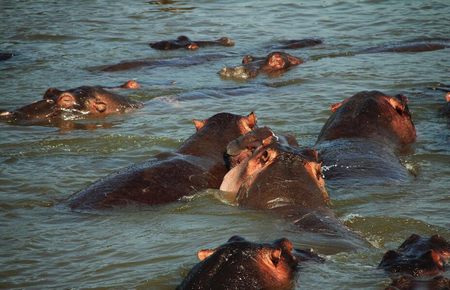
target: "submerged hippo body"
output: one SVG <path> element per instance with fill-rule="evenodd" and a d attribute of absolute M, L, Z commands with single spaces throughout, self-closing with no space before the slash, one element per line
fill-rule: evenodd
<path fill-rule="evenodd" d="M 332 106 L 333 113 L 321 130 L 315 147 L 318 151 L 323 162 L 325 179 L 338 181 L 350 179 L 360 182 L 380 182 L 406 180 L 408 176 L 408 172 L 398 159 L 396 152 L 402 150 L 415 141 L 416 133 L 407 104 L 406 97 L 398 95 L 394 97 L 389 96 L 377 91 L 363 91 L 339 103 Z"/>
<path fill-rule="evenodd" d="M 128 168 L 95 182 L 87 188 L 74 194 L 69 200 L 69 206 L 73 209 L 99 209 L 130 204 L 137 204 L 156 205 L 175 201 L 183 196 L 192 194 L 208 188 L 218 188 L 227 170 L 224 159 L 226 144 L 237 137 L 250 131 L 256 125 L 256 116 L 252 113 L 246 117 L 227 113 L 219 113 L 204 121 L 195 121 L 197 132 L 184 142 L 175 154 L 158 156 L 154 159 Z"/>
<path fill-rule="evenodd" d="M 412 53 L 432 51 L 450 48 L 450 39 L 437 39 L 439 40 L 417 41 L 412 41 L 403 43 L 388 45 L 384 45 L 380 46 L 372 47 L 356 52 L 356 54 L 381 53 Z"/>
<path fill-rule="evenodd" d="M 276 75 L 281 73 L 292 67 L 304 63 L 301 59 L 286 53 L 282 52 L 271 52 L 265 57 L 256 57 L 249 55 L 244 56 L 242 62 L 242 66 L 232 67 L 225 67 L 219 72 L 220 76 L 224 78 L 239 79 L 246 79 L 256 77 L 261 71 L 269 75 Z"/>
<path fill-rule="evenodd" d="M 315 39 L 309 38 L 308 39 L 290 40 L 288 40 L 280 41 L 280 45 L 273 47 L 275 49 L 298 49 L 302 48 L 311 47 L 319 45 L 323 43 L 323 41 L 319 39 Z"/>
<path fill-rule="evenodd" d="M 13 57 L 13 55 L 14 54 L 10 53 L 1 52 L 0 55 L 0 61 L 4 61 L 9 59 Z"/>
<path fill-rule="evenodd" d="M 193 41 L 185 36 L 180 36 L 174 40 L 166 40 L 157 42 L 153 42 L 149 44 L 151 48 L 159 50 L 172 50 L 184 48 L 190 50 L 195 50 L 201 47 L 212 46 L 225 46 L 227 47 L 234 46 L 234 41 L 226 37 L 222 37 L 216 40 L 210 41 Z"/>
<path fill-rule="evenodd" d="M 104 87 L 94 86 L 84 86 L 63 91 L 53 88 L 49 88 L 45 93 L 42 100 L 35 102 L 12 111 L 8 111 L 0 113 L 0 119 L 15 123 L 34 124 L 46 124 L 67 118 L 73 119 L 78 118 L 94 117 L 96 118 L 119 113 L 125 113 L 134 109 L 142 107 L 141 103 L 134 101 L 127 97 L 113 93 L 104 89 Z M 129 81 L 118 87 L 109 87 L 109 89 L 118 88 L 137 88 L 140 86 L 134 81 Z"/>
<path fill-rule="evenodd" d="M 411 289 L 450 289 L 450 280 L 441 276 L 450 260 L 450 244 L 442 237 L 438 235 L 434 235 L 429 238 L 425 238 L 415 234 L 413 234 L 401 244 L 397 250 L 390 250 L 385 253 L 378 267 L 391 274 L 394 282 L 386 289 L 398 289 L 402 290 Z"/>
<path fill-rule="evenodd" d="M 263 244 L 250 242 L 239 236 L 232 236 L 228 242 L 213 250 L 202 250 L 198 252 L 198 257 L 201 261 L 191 269 L 187 276 L 176 290 L 202 289 L 228 289 L 292 289 L 294 285 L 294 280 L 298 265 L 300 261 L 311 259 L 315 260 L 320 259 L 318 256 L 309 252 L 294 250 L 291 242 L 285 238 L 277 240 L 270 244 Z"/>
<path fill-rule="evenodd" d="M 224 54 L 213 54 L 204 54 L 172 58 L 168 59 L 142 59 L 126 61 L 123 61 L 119 63 L 110 65 L 105 65 L 89 68 L 94 71 L 114 72 L 126 70 L 138 69 L 142 68 L 169 67 L 182 67 L 198 65 L 209 62 L 224 58 L 227 56 Z"/>
<path fill-rule="evenodd" d="M 292 221 L 295 227 L 304 231 L 322 234 L 333 240 L 336 248 L 351 249 L 366 245 L 359 236 L 353 233 L 338 220 L 328 206 L 329 200 L 321 170 L 321 166 L 317 159 L 317 152 L 310 149 L 301 149 L 283 145 L 276 141 L 262 146 L 255 150 L 250 157 L 241 162 L 227 173 L 220 188 L 222 191 L 235 193 L 235 203 L 242 207 L 256 209 L 263 209 Z"/>

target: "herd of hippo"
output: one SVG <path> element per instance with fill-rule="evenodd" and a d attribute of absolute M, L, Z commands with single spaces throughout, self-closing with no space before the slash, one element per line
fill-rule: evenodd
<path fill-rule="evenodd" d="M 331 106 L 331 114 L 319 134 L 315 145 L 311 148 L 300 146 L 293 136 L 278 134 L 268 127 L 258 127 L 255 112 L 242 116 L 229 113 L 218 113 L 205 120 L 194 120 L 196 132 L 184 142 L 176 152 L 156 155 L 145 162 L 125 168 L 99 180 L 68 197 L 67 204 L 72 210 L 99 210 L 134 205 L 159 205 L 169 203 L 209 188 L 220 189 L 231 203 L 243 208 L 259 209 L 286 220 L 300 232 L 310 232 L 325 235 L 329 241 L 345 250 L 366 249 L 372 247 L 362 236 L 348 228 L 339 220 L 330 207 L 331 202 L 325 183 L 351 183 L 360 182 L 366 184 L 407 181 L 409 173 L 399 160 L 398 153 L 407 151 L 416 140 L 416 132 L 408 106 L 408 98 L 403 95 L 390 96 L 378 91 L 362 91 Z M 251 242 L 240 236 L 233 236 L 225 243 L 214 249 L 206 249 L 198 252 L 199 263 L 194 266 L 177 289 L 290 289 L 294 287 L 299 265 L 305 261 L 326 262 L 323 258 L 310 250 L 297 249 L 289 239 L 282 238 L 271 243 Z M 133 80 L 116 87 L 86 86 L 65 90 L 49 88 L 41 100 L 11 111 L 0 111 L 0 120 L 16 124 L 35 125 L 57 124 L 60 120 L 68 117 L 87 118 L 101 118 L 111 114 L 124 113 L 140 108 L 143 104 L 114 92 L 121 89 L 139 89 L 139 84 Z M 422 237 L 413 233 L 398 249 L 386 252 L 377 266 L 391 275 L 392 283 L 385 289 L 450 289 L 450 279 L 443 276 L 450 258 L 450 243 L 440 236 Z M 223 68 L 219 73 L 223 78 L 244 79 L 256 77 L 260 73 L 276 75 L 302 63 L 302 59 L 278 50 L 283 49 L 294 49 L 323 44 L 319 39 L 285 40 L 265 57 L 243 56 L 242 65 Z M 195 41 L 181 35 L 177 39 L 149 43 L 151 48 L 162 50 L 179 49 L 196 50 L 205 46 L 233 46 L 234 42 L 226 37 L 210 41 Z M 403 52 L 431 51 L 448 47 L 448 39 L 434 42 L 422 42 L 365 49 L 354 53 Z M 150 65 L 158 65 L 158 61 L 140 60 L 103 67 L 104 71 L 116 71 Z M 441 113 L 450 117 L 450 93 Z M 10 59 L 14 54 L 0 53 L 0 61 Z M 450 92 L 449 86 L 443 85 L 435 89 Z M 198 59 L 191 58 L 194 64 Z"/>

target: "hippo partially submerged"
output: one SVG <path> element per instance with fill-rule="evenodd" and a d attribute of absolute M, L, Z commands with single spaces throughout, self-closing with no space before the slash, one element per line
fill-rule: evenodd
<path fill-rule="evenodd" d="M 360 182 L 380 182 L 406 180 L 408 176 L 407 170 L 400 162 L 396 152 L 405 150 L 416 139 L 416 132 L 407 103 L 407 98 L 401 95 L 389 96 L 378 91 L 363 91 L 339 103 L 332 106 L 333 113 L 323 127 L 319 135 L 315 148 L 319 151 L 320 157 L 323 162 L 325 179 L 340 181 L 349 179 Z"/>
<path fill-rule="evenodd" d="M 220 190 L 234 193 L 234 202 L 240 206 L 255 209 L 263 209 L 272 212 L 293 222 L 294 226 L 304 231 L 323 234 L 332 240 L 336 248 L 353 249 L 367 244 L 359 236 L 352 232 L 340 222 L 329 208 L 329 200 L 321 170 L 321 165 L 318 161 L 317 151 L 309 149 L 300 149 L 290 146 L 282 145 L 276 138 L 268 145 L 263 145 L 256 149 L 250 157 L 242 161 L 225 175 Z"/>
<path fill-rule="evenodd" d="M 289 289 L 293 288 L 295 275 L 300 262 L 309 259 L 320 261 L 322 259 L 310 251 L 296 250 L 288 239 L 279 239 L 270 244 L 264 243 L 265 244 L 250 242 L 239 236 L 233 236 L 224 244 L 215 249 L 202 250 L 198 252 L 198 257 L 201 262 L 194 266 L 183 281 L 177 288 L 178 290 L 199 289 L 228 289 Z"/>
<path fill-rule="evenodd" d="M 168 40 L 153 42 L 149 44 L 151 48 L 159 50 L 171 50 L 178 49 L 182 48 L 190 50 L 195 50 L 201 47 L 212 46 L 225 46 L 227 47 L 234 46 L 234 41 L 227 37 L 222 37 L 216 40 L 208 41 L 194 41 L 190 39 L 186 36 L 180 35 L 177 39 L 173 40 Z"/>
<path fill-rule="evenodd" d="M 397 250 L 390 250 L 385 253 L 378 267 L 391 274 L 394 282 L 386 289 L 397 289 L 401 290 L 414 289 L 450 289 L 450 280 L 441 276 L 450 260 L 450 244 L 442 237 L 438 235 L 434 235 L 429 238 L 425 238 L 415 234 L 413 234 L 401 244 Z"/>
<path fill-rule="evenodd" d="M 183 196 L 191 195 L 208 188 L 219 188 L 223 178 L 227 171 L 224 159 L 227 144 L 232 140 L 252 130 L 256 124 L 256 116 L 252 113 L 247 116 L 243 116 L 226 113 L 219 113 L 205 120 L 194 120 L 197 132 L 184 142 L 182 146 L 173 154 L 163 154 L 143 163 L 131 166 L 95 182 L 87 188 L 76 193 L 69 198 L 69 206 L 73 209 L 99 209 L 132 204 L 156 205 L 175 201 Z"/>
<path fill-rule="evenodd" d="M 255 77 L 261 72 L 265 73 L 272 76 L 278 75 L 292 67 L 304 63 L 301 59 L 284 52 L 275 51 L 270 53 L 265 57 L 256 57 L 249 55 L 244 56 L 242 62 L 242 66 L 230 67 L 224 67 L 219 73 L 221 77 L 242 80 Z"/>
<path fill-rule="evenodd" d="M 42 100 L 35 102 L 12 111 L 4 111 L 0 113 L 0 120 L 22 124 L 48 124 L 55 123 L 62 119 L 70 119 L 92 117 L 96 118 L 119 113 L 125 113 L 138 108 L 142 107 L 142 103 L 133 100 L 128 97 L 117 94 L 107 90 L 105 88 L 111 89 L 120 88 L 134 89 L 139 88 L 139 84 L 134 81 L 126 81 L 123 85 L 115 87 L 84 86 L 62 91 L 55 88 L 49 88 L 45 93 Z"/>
<path fill-rule="evenodd" d="M 311 38 L 307 38 L 305 39 L 301 39 L 283 40 L 278 42 L 281 44 L 273 46 L 274 49 L 299 49 L 303 48 L 316 46 L 322 44 L 323 42 L 322 40 L 318 39 Z"/>

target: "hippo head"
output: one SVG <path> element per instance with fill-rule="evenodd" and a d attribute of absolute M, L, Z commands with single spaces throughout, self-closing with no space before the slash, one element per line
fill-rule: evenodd
<path fill-rule="evenodd" d="M 314 208 L 327 205 L 329 200 L 321 170 L 321 164 L 318 160 L 318 156 L 316 150 L 307 150 L 299 151 L 298 149 L 275 142 L 267 146 L 262 146 L 254 152 L 251 156 L 229 171 L 225 176 L 221 185 L 220 189 L 227 192 L 236 193 L 235 202 L 240 205 L 252 208 L 267 209 L 300 204 L 305 208 Z"/>
<path fill-rule="evenodd" d="M 404 95 L 389 96 L 377 91 L 363 91 L 339 103 L 332 105 L 332 114 L 322 129 L 318 138 L 318 142 L 328 140 L 343 138 L 361 137 L 370 138 L 370 137 L 383 139 L 401 145 L 406 145 L 415 141 L 416 135 L 416 131 L 413 123 L 411 119 L 411 115 L 407 105 L 407 99 Z"/>
<path fill-rule="evenodd" d="M 283 72 L 293 66 L 300 65 L 303 61 L 296 57 L 286 53 L 282 52 L 271 52 L 269 55 L 263 58 L 255 57 L 248 55 L 244 56 L 242 62 L 243 66 L 229 67 L 225 67 L 219 72 L 220 76 L 225 78 L 242 79 L 246 79 L 256 77 L 260 71 L 264 72 L 270 75 L 276 75 Z"/>
<path fill-rule="evenodd" d="M 74 119 L 89 115 L 95 117 L 100 117 L 116 113 L 123 113 L 142 106 L 142 104 L 123 96 L 111 93 L 100 87 L 84 86 L 64 91 L 59 90 L 55 88 L 49 88 L 45 93 L 42 100 L 30 104 L 11 112 L 5 112 L 1 114 L 1 118 L 12 120 L 26 120 L 35 121 L 46 120 L 50 121 L 55 118 L 70 119 Z M 135 88 L 139 86 L 137 82 L 133 81 L 129 81 L 120 86 L 122 88 Z"/>
<path fill-rule="evenodd" d="M 291 289 L 293 286 L 294 279 L 299 259 L 294 255 L 292 243 L 285 238 L 277 240 L 270 244 L 263 244 L 250 242 L 239 236 L 233 236 L 226 243 L 215 249 L 204 250 L 198 251 L 198 258 L 202 261 L 195 265 L 184 280 L 176 289 Z"/>
<path fill-rule="evenodd" d="M 445 271 L 445 267 L 448 263 L 450 258 L 450 244 L 445 239 L 438 235 L 434 235 L 429 238 L 424 238 L 413 233 L 397 250 L 391 250 L 385 253 L 378 267 L 392 273 L 408 274 L 415 277 L 426 276 L 434 276 Z"/>

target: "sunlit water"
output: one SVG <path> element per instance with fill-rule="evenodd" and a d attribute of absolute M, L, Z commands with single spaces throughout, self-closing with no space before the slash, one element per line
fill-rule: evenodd
<path fill-rule="evenodd" d="M 73 288 L 96 289 L 174 289 L 195 262 L 198 249 L 218 246 L 235 233 L 262 243 L 286 236 L 298 247 L 312 247 L 327 258 L 324 264 L 307 263 L 300 268 L 297 284 L 298 289 L 382 289 L 389 281 L 388 276 L 376 268 L 384 252 L 397 246 L 412 233 L 427 235 L 438 233 L 450 240 L 450 145 L 450 128 L 446 120 L 437 113 L 444 101 L 443 93 L 426 89 L 440 82 L 450 83 L 449 49 L 413 54 L 382 53 L 340 57 L 326 57 L 378 45 L 414 39 L 448 37 L 450 33 L 450 4 L 445 1 L 161 1 L 97 1 L 3 1 L 0 6 L 0 50 L 15 52 L 13 59 L 0 63 L 0 108 L 11 109 L 38 100 L 49 86 L 63 89 L 86 85 L 117 85 L 128 79 L 138 79 L 143 89 L 131 93 L 132 97 L 146 103 L 146 107 L 134 113 L 97 121 L 97 130 L 73 130 L 50 127 L 0 124 L 0 288 L 62 289 Z M 358 252 L 336 252 L 332 245 L 296 231 L 285 221 L 261 212 L 236 208 L 219 201 L 212 190 L 189 199 L 161 207 L 88 213 L 73 212 L 64 206 L 64 199 L 98 179 L 123 167 L 146 159 L 159 152 L 175 150 L 194 130 L 191 118 L 205 118 L 222 111 L 244 114 L 255 111 L 261 125 L 270 126 L 276 130 L 293 132 L 302 145 L 313 145 L 322 126 L 329 115 L 329 106 L 359 91 L 376 89 L 391 94 L 402 93 L 408 96 L 419 136 L 413 153 L 401 158 L 413 174 L 407 183 L 374 186 L 354 185 L 328 187 L 337 214 L 350 228 L 361 233 L 374 246 Z M 323 46 L 289 52 L 306 59 L 306 63 L 276 78 L 261 76 L 245 83 L 219 79 L 217 72 L 225 65 L 238 65 L 244 54 L 265 55 L 276 40 L 295 39 L 315 36 L 324 40 Z M 89 68 L 139 58 L 162 59 L 220 52 L 225 58 L 195 66 L 148 68 L 119 72 L 99 72 Z M 146 44 L 151 41 L 174 38 L 182 33 L 196 40 L 229 36 L 237 42 L 233 48 L 208 48 L 193 52 L 183 50 L 167 52 L 154 51 Z"/>

